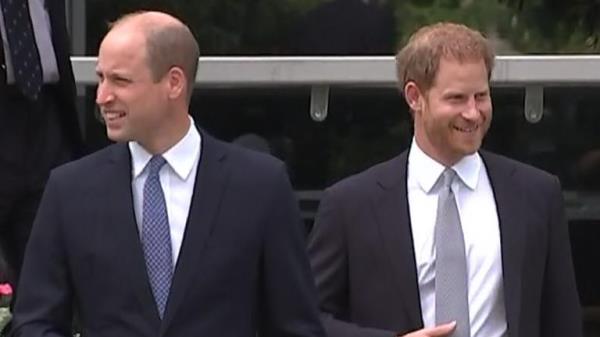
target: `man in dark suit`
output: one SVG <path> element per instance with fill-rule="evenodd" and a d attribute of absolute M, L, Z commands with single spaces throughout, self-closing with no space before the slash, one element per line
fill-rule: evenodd
<path fill-rule="evenodd" d="M 69 55 L 69 40 L 66 27 L 64 0 L 14 1 L 0 0 L 0 111 L 2 122 L 0 126 L 0 244 L 11 271 L 10 282 L 15 286 L 21 268 L 25 247 L 46 181 L 52 168 L 71 159 L 82 151 L 82 140 L 75 105 L 75 85 Z"/>
<path fill-rule="evenodd" d="M 198 60 L 198 46 L 190 30 L 174 17 L 158 12 L 140 12 L 124 16 L 115 23 L 101 43 L 96 70 L 99 80 L 96 99 L 106 124 L 108 138 L 119 142 L 89 156 L 60 167 L 52 172 L 36 219 L 27 251 L 14 314 L 14 336 L 67 336 L 70 332 L 72 311 L 77 307 L 83 336 L 250 336 L 325 336 L 319 318 L 314 285 L 306 255 L 298 206 L 283 163 L 269 156 L 224 143 L 197 129 L 188 113 Z"/>
<path fill-rule="evenodd" d="M 492 117 L 489 81 L 494 59 L 493 51 L 480 33 L 462 25 L 443 23 L 425 27 L 416 32 L 397 56 L 398 79 L 414 120 L 414 137 L 410 149 L 396 157 L 340 182 L 327 189 L 307 246 L 319 294 L 323 322 L 330 337 L 360 336 L 549 337 L 582 336 L 580 307 L 575 286 L 568 233 L 559 181 L 556 177 L 535 168 L 479 149 Z"/>

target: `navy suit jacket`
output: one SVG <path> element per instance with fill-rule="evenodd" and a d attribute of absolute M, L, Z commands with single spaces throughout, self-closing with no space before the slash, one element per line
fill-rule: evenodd
<path fill-rule="evenodd" d="M 159 319 L 147 275 L 132 203 L 130 153 L 126 144 L 115 144 L 93 154 L 55 169 L 52 173 L 46 188 L 27 249 L 13 323 L 15 337 L 67 336 L 70 332 L 73 307 L 78 309 L 83 335 L 87 337 L 212 336 L 281 336 L 324 336 L 318 313 L 315 288 L 306 256 L 303 230 L 297 204 L 283 163 L 269 156 L 246 150 L 224 143 L 202 132 L 202 148 L 193 195 L 181 250 L 175 269 L 169 298 L 163 321 Z"/>
<path fill-rule="evenodd" d="M 328 189 L 321 203 L 315 225 L 309 239 L 309 255 L 316 280 L 324 325 L 330 337 L 389 337 L 420 329 L 423 325 L 407 195 L 407 151 L 397 157 L 340 182 Z M 509 337 L 582 337 L 581 312 L 575 284 L 568 232 L 564 214 L 561 187 L 556 177 L 530 166 L 485 151 L 481 152 L 494 193 L 499 218 L 505 306 Z"/>

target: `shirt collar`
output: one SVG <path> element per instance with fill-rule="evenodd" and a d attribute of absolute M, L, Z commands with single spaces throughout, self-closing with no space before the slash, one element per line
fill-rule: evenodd
<path fill-rule="evenodd" d="M 420 187 L 427 193 L 431 192 L 439 177 L 445 169 L 445 166 L 438 162 L 422 151 L 413 137 L 408 159 L 408 163 L 411 173 L 415 178 Z M 469 189 L 474 190 L 476 187 L 479 179 L 479 175 L 482 165 L 482 160 L 478 152 L 463 157 L 463 158 L 452 167 L 461 180 Z"/>
<path fill-rule="evenodd" d="M 200 153 L 201 143 L 201 137 L 195 126 L 194 120 L 190 117 L 190 126 L 187 133 L 179 142 L 162 154 L 163 157 L 180 179 L 185 180 L 189 176 Z M 145 148 L 135 141 L 130 141 L 128 144 L 131 155 L 132 161 L 133 179 L 137 178 L 144 170 L 152 156 Z"/>

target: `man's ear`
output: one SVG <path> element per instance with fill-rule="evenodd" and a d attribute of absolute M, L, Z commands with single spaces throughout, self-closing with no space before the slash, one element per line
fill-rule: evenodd
<path fill-rule="evenodd" d="M 405 99 L 408 105 L 412 111 L 417 112 L 421 111 L 423 108 L 424 98 L 422 93 L 416 83 L 412 81 L 408 81 L 405 85 L 403 90 Z"/>
<path fill-rule="evenodd" d="M 187 81 L 184 73 L 182 69 L 177 66 L 170 68 L 167 74 L 167 83 L 169 90 L 168 94 L 169 98 L 174 99 L 181 96 L 186 94 Z"/>

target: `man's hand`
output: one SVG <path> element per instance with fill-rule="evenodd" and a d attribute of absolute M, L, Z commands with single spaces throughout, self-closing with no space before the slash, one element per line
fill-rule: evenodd
<path fill-rule="evenodd" d="M 440 325 L 434 327 L 421 329 L 402 336 L 403 337 L 442 337 L 449 336 L 454 330 L 456 326 L 456 322 L 451 322 L 446 324 Z"/>

